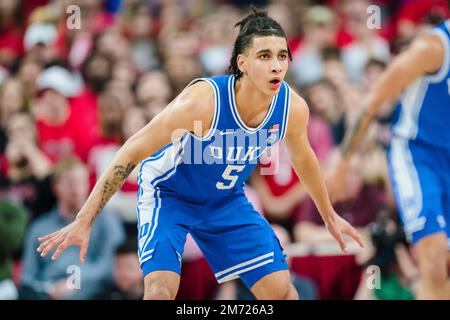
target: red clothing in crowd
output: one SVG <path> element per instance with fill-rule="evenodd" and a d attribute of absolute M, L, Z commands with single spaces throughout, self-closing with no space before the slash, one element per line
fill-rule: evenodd
<path fill-rule="evenodd" d="M 21 56 L 24 52 L 23 39 L 23 31 L 18 26 L 10 25 L 11 26 L 0 27 L 0 53 L 5 52 L 11 54 L 15 57 Z"/>
<path fill-rule="evenodd" d="M 64 123 L 57 125 L 49 124 L 41 119 L 37 119 L 37 126 L 40 149 L 48 156 L 51 161 L 56 162 L 63 157 L 74 154 L 81 158 L 85 162 L 87 162 L 89 151 L 96 142 L 98 138 L 98 123 L 96 111 L 96 97 L 90 93 L 86 91 L 77 97 L 70 100 L 70 113 L 67 119 Z"/>
<path fill-rule="evenodd" d="M 280 144 L 278 157 L 274 157 L 274 161 L 278 161 L 278 165 L 274 165 L 272 162 L 267 164 L 261 164 L 261 167 L 266 167 L 279 168 L 273 175 L 262 175 L 271 192 L 275 196 L 282 196 L 297 184 L 300 182 L 294 170 L 291 166 L 285 145 L 282 141 Z M 327 122 L 315 115 L 311 115 L 308 126 L 308 135 L 311 146 L 319 160 L 322 161 L 326 159 L 334 145 L 331 130 Z"/>
<path fill-rule="evenodd" d="M 26 20 L 28 20 L 29 17 L 35 9 L 39 8 L 39 7 L 47 5 L 50 1 L 51 0 L 21 0 L 22 2 L 22 12 Z"/>
<path fill-rule="evenodd" d="M 447 17 L 449 12 L 448 4 L 448 0 L 405 0 L 403 5 L 399 12 L 398 16 L 398 20 L 410 20 L 416 24 L 420 22 L 425 16 L 434 10 L 438 11 Z"/>
<path fill-rule="evenodd" d="M 78 95 L 70 99 L 70 104 L 72 109 L 76 116 L 76 119 L 82 127 L 85 134 L 89 136 L 94 140 L 96 140 L 92 142 L 95 143 L 100 139 L 101 134 L 99 125 L 98 104 L 98 95 L 87 88 L 86 88 Z"/>

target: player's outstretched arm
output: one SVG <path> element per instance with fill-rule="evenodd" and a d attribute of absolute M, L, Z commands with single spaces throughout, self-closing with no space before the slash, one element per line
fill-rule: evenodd
<path fill-rule="evenodd" d="M 356 150 L 363 140 L 371 121 L 378 113 L 381 107 L 387 103 L 392 102 L 400 96 L 401 92 L 422 75 L 431 74 L 437 71 L 443 63 L 444 55 L 444 49 L 442 41 L 435 35 L 428 34 L 422 35 L 415 39 L 407 49 L 396 57 L 380 77 L 364 100 L 361 112 L 353 125 L 348 130 L 342 146 L 342 152 L 343 158 L 350 158 L 353 150 Z"/>
<path fill-rule="evenodd" d="M 328 230 L 338 242 L 342 251 L 346 252 L 347 248 L 343 236 L 345 234 L 351 237 L 362 247 L 363 245 L 361 235 L 346 221 L 337 214 L 332 207 L 321 171 L 319 163 L 309 143 L 306 129 L 309 116 L 309 111 L 306 102 L 294 92 L 291 89 L 291 101 L 287 132 L 286 133 L 286 142 L 290 157 L 291 162 L 302 183 L 314 202 Z"/>
<path fill-rule="evenodd" d="M 422 35 L 415 39 L 407 49 L 396 57 L 382 74 L 364 100 L 362 104 L 362 108 L 358 116 L 352 125 L 348 129 L 341 147 L 341 157 L 337 162 L 330 180 L 329 189 L 333 201 L 338 201 L 345 197 L 346 190 L 345 185 L 351 157 L 361 144 L 373 119 L 378 113 L 381 107 L 387 103 L 391 103 L 400 96 L 401 92 L 420 76 L 436 72 L 440 67 L 443 62 L 444 54 L 444 50 L 442 42 L 436 35 L 430 35 Z"/>
<path fill-rule="evenodd" d="M 214 92 L 208 83 L 201 81 L 189 86 L 159 114 L 141 130 L 127 140 L 116 154 L 110 165 L 99 178 L 87 200 L 77 215 L 75 220 L 65 227 L 51 234 L 39 238 L 41 244 L 37 250 L 44 257 L 54 249 L 56 250 L 51 259 L 57 259 L 66 248 L 73 245 L 80 247 L 80 260 L 84 262 L 87 252 L 91 227 L 95 219 L 111 197 L 121 186 L 133 169 L 144 159 L 153 154 L 172 141 L 178 138 L 187 131 L 194 132 L 194 121 L 201 121 L 204 128 L 208 129 L 212 121 L 214 109 Z"/>

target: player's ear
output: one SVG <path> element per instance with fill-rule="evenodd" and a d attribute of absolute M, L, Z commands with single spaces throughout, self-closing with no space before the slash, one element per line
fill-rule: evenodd
<path fill-rule="evenodd" d="M 240 53 L 237 57 L 237 66 L 240 71 L 245 74 L 246 72 L 246 59 L 245 55 L 241 54 Z"/>

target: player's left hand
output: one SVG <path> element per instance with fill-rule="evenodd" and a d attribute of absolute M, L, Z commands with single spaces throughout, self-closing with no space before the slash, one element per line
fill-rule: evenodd
<path fill-rule="evenodd" d="M 347 246 L 345 241 L 343 235 L 347 235 L 357 242 L 361 248 L 365 246 L 364 245 L 360 233 L 345 220 L 336 213 L 334 213 L 332 221 L 326 222 L 326 226 L 328 230 L 338 243 L 342 251 L 345 253 L 347 252 Z"/>

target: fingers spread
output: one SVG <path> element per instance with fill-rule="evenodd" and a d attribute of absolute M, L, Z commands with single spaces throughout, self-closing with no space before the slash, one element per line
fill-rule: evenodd
<path fill-rule="evenodd" d="M 40 237 L 37 239 L 41 242 L 43 242 L 47 240 L 56 235 L 59 231 L 55 231 L 57 232 L 54 232 L 50 234 Z"/>
<path fill-rule="evenodd" d="M 358 243 L 361 248 L 365 247 L 364 246 L 362 239 L 362 237 L 358 231 L 354 228 L 350 226 L 349 225 L 348 231 L 347 229 L 345 233 L 348 235 Z"/>
<path fill-rule="evenodd" d="M 41 256 L 44 257 L 55 248 L 60 245 L 63 241 L 65 239 L 61 236 L 59 236 L 55 239 L 51 238 L 41 245 L 44 246 L 40 249 L 42 250 Z"/>
<path fill-rule="evenodd" d="M 57 247 L 57 249 L 53 255 L 52 258 L 52 260 L 54 260 L 58 259 L 62 252 L 67 248 L 68 244 L 67 245 L 67 240 L 63 242 Z"/>
<path fill-rule="evenodd" d="M 48 238 L 47 240 L 40 244 L 41 245 L 37 248 L 37 252 L 43 252 L 43 250 L 53 242 L 53 239 L 52 238 Z"/>

